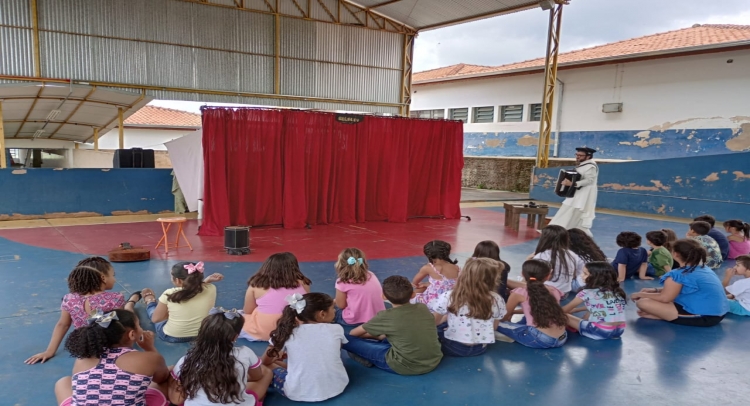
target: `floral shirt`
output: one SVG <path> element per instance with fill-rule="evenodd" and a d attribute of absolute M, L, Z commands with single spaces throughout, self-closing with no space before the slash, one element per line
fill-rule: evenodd
<path fill-rule="evenodd" d="M 492 314 L 491 318 L 485 320 L 468 317 L 469 309 L 465 305 L 460 308 L 457 315 L 449 312 L 448 309 L 451 303 L 451 290 L 440 295 L 435 303 L 435 313 L 444 315 L 448 314 L 448 327 L 445 331 L 445 338 L 454 341 L 466 344 L 489 344 L 495 342 L 494 329 L 494 320 L 502 319 L 506 313 L 505 303 L 498 293 L 491 292 L 493 300 L 492 307 Z"/>
<path fill-rule="evenodd" d="M 441 276 L 441 279 L 435 279 L 430 275 L 428 278 L 429 285 L 424 292 L 416 294 L 415 297 L 410 300 L 410 303 L 414 304 L 419 303 L 425 304 L 431 312 L 435 312 L 435 301 L 444 293 L 453 289 L 456 283 L 456 279 L 449 279 L 444 276 L 430 263 L 433 270 Z"/>
<path fill-rule="evenodd" d="M 69 313 L 73 323 L 74 328 L 79 328 L 86 325 L 90 314 L 85 311 L 85 304 L 88 300 L 90 310 L 92 313 L 100 310 L 105 313 L 123 307 L 125 303 L 125 298 L 121 293 L 108 291 L 104 291 L 90 296 L 83 296 L 76 293 L 70 293 L 65 295 L 62 300 L 61 309 Z"/>
<path fill-rule="evenodd" d="M 706 236 L 697 236 L 691 237 L 701 243 L 701 245 L 707 250 L 707 255 L 706 266 L 712 269 L 717 269 L 722 265 L 723 259 L 718 243 L 712 237 Z"/>
<path fill-rule="evenodd" d="M 620 322 L 625 322 L 625 309 L 626 301 L 622 298 L 609 291 L 603 291 L 599 289 L 583 289 L 575 296 L 582 300 L 590 315 L 588 320 L 591 322 L 607 323 Z"/>

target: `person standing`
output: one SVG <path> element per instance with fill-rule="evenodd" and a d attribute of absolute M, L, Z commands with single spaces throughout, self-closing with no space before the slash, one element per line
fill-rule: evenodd
<path fill-rule="evenodd" d="M 563 180 L 562 185 L 576 188 L 575 196 L 564 199 L 561 207 L 551 221 L 549 225 L 558 225 L 568 229 L 578 228 L 584 231 L 587 235 L 592 236 L 590 229 L 592 226 L 595 215 L 595 211 L 597 196 L 597 183 L 599 168 L 592 156 L 597 150 L 585 147 L 576 148 L 576 159 L 577 165 L 575 169 L 582 177 L 574 183 L 567 179 Z"/>

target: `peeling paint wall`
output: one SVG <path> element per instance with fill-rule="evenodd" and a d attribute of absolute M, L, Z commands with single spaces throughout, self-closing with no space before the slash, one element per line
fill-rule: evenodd
<path fill-rule="evenodd" d="M 26 219 L 42 217 L 104 216 L 115 215 L 127 212 L 157 213 L 174 210 L 174 198 L 171 192 L 172 182 L 171 169 L 24 169 L 20 170 L 0 170 L 0 189 L 2 193 L 0 200 L 0 220 L 17 219 Z"/>
<path fill-rule="evenodd" d="M 736 218 L 750 220 L 750 152 L 716 156 L 717 155 L 686 158 L 663 159 L 635 162 L 613 163 L 600 166 L 597 207 L 651 214 L 660 214 L 674 217 L 693 218 L 702 214 L 710 214 L 721 220 Z M 531 198 L 544 201 L 560 202 L 563 200 L 553 193 L 560 168 L 547 168 L 534 170 Z"/>
<path fill-rule="evenodd" d="M 553 142 L 559 128 L 558 157 L 568 158 L 573 156 L 574 148 L 583 145 L 599 149 L 601 158 L 643 160 L 750 151 L 750 91 L 742 90 L 750 88 L 750 50 L 734 51 L 562 70 L 557 73 L 564 86 L 561 105 L 553 107 Z M 415 84 L 411 110 L 445 109 L 446 118 L 450 108 L 494 107 L 494 123 L 468 123 L 464 125 L 464 156 L 505 156 L 536 157 L 539 122 L 529 119 L 530 105 L 540 103 L 543 84 L 542 73 L 429 84 Z M 501 122 L 500 113 L 503 105 L 523 105 L 522 122 Z M 602 113 L 603 103 L 623 103 L 623 111 L 619 113 Z"/>

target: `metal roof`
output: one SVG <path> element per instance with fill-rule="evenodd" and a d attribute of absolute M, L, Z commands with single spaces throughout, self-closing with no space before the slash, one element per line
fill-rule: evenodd
<path fill-rule="evenodd" d="M 81 142 L 87 142 L 93 139 L 94 129 L 99 128 L 100 135 L 117 126 L 118 109 L 122 107 L 124 119 L 148 103 L 152 99 L 140 93 L 118 91 L 92 86 L 57 83 L 31 83 L 29 84 L 12 84 L 0 85 L 0 101 L 2 102 L 5 139 L 48 139 Z"/>
<path fill-rule="evenodd" d="M 500 15 L 539 7 L 539 0 L 409 0 L 347 0 L 348 3 L 352 3 L 402 23 L 419 31 L 427 30 Z"/>

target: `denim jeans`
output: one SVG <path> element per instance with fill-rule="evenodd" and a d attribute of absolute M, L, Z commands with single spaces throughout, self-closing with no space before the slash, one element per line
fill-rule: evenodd
<path fill-rule="evenodd" d="M 183 343 L 193 341 L 196 337 L 173 337 L 166 334 L 163 329 L 167 322 L 166 320 L 160 322 L 154 323 L 154 328 L 158 337 L 163 341 L 170 343 Z M 147 313 L 150 320 L 158 304 L 157 300 L 147 304 Z"/>
<path fill-rule="evenodd" d="M 464 357 L 478 356 L 485 353 L 487 349 L 487 344 L 478 344 L 470 345 L 445 338 L 445 330 L 448 326 L 448 322 L 437 325 L 438 333 L 438 337 L 441 344 L 441 350 L 445 356 Z"/>
<path fill-rule="evenodd" d="M 656 277 L 656 270 L 654 266 L 650 263 L 648 263 L 647 267 L 646 276 L 655 277 Z"/>
<path fill-rule="evenodd" d="M 334 323 L 336 323 L 346 327 L 355 327 L 359 326 L 364 323 L 362 323 L 350 324 L 345 321 L 343 317 L 343 309 L 336 308 L 335 310 L 335 314 Z"/>
<path fill-rule="evenodd" d="M 626 326 L 624 322 L 617 326 L 613 326 L 581 320 L 579 324 L 579 333 L 583 336 L 592 339 L 597 340 L 616 339 L 621 337 L 624 332 Z"/>
<path fill-rule="evenodd" d="M 531 326 L 513 323 L 500 323 L 497 329 L 498 332 L 507 336 L 519 343 L 528 347 L 541 349 L 561 347 L 567 340 L 567 332 L 565 332 L 559 337 L 555 338 L 547 335 L 539 330 L 535 327 Z"/>
<path fill-rule="evenodd" d="M 348 342 L 341 347 L 346 351 L 351 352 L 369 361 L 377 368 L 393 373 L 395 373 L 388 365 L 386 361 L 386 355 L 391 348 L 391 344 L 386 340 L 379 341 L 379 340 L 366 339 L 345 334 L 345 335 Z"/>

